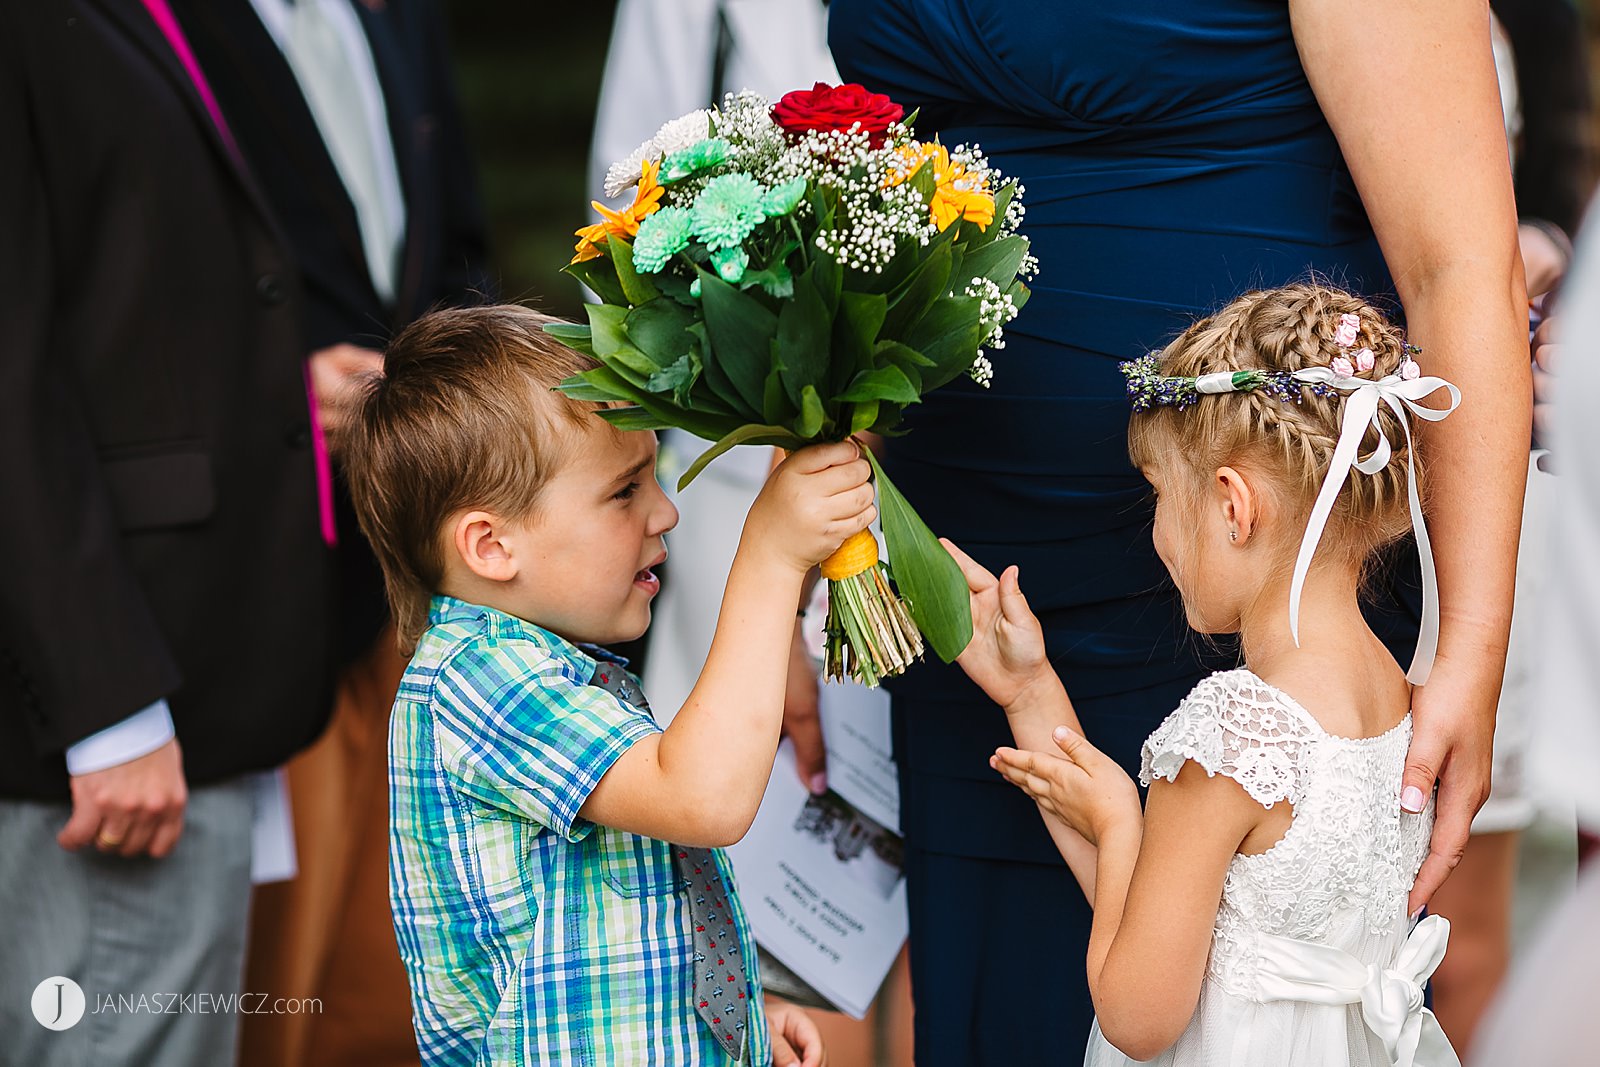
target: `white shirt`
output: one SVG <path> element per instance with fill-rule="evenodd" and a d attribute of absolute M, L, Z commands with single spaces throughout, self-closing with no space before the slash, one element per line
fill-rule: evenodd
<path fill-rule="evenodd" d="M 349 0 L 250 0 L 260 20 L 285 56 L 356 212 L 369 271 L 377 294 L 387 303 L 393 301 L 399 254 L 405 230 L 405 207 L 381 83 L 365 32 Z"/>

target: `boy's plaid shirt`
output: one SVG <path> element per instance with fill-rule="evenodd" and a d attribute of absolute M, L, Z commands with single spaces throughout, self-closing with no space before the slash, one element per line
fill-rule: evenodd
<path fill-rule="evenodd" d="M 695 1012 L 688 910 L 668 843 L 588 823 L 577 812 L 610 765 L 637 740 L 660 729 L 650 715 L 591 685 L 598 661 L 563 639 L 503 612 L 436 596 L 425 631 L 400 686 L 390 728 L 390 887 L 397 941 L 411 982 L 421 1059 L 428 1065 L 599 1064 L 729 1064 Z M 750 1012 L 743 1063 L 765 1066 L 772 1055 L 751 947 Z M 755 945 L 734 892 L 729 897 L 743 944 Z M 725 881 L 733 886 L 731 866 L 720 849 L 715 853 Z"/>

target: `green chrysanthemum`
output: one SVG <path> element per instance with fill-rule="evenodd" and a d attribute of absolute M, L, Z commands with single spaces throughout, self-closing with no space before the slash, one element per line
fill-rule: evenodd
<path fill-rule="evenodd" d="M 762 208 L 767 218 L 778 218 L 787 215 L 794 210 L 804 196 L 807 186 L 806 178 L 795 178 L 768 191 L 763 198 Z"/>
<path fill-rule="evenodd" d="M 736 246 L 712 251 L 710 258 L 713 266 L 723 280 L 731 284 L 736 284 L 743 279 L 749 262 L 749 255 L 741 248 Z"/>
<path fill-rule="evenodd" d="M 661 164 L 658 179 L 663 184 L 671 184 L 722 163 L 727 159 L 731 145 L 723 138 L 713 137 L 699 141 L 665 157 Z"/>
<path fill-rule="evenodd" d="M 737 246 L 767 217 L 763 207 L 765 189 L 747 174 L 727 174 L 712 179 L 697 197 L 691 209 L 691 233 L 713 251 Z"/>
<path fill-rule="evenodd" d="M 641 223 L 633 247 L 633 262 L 636 270 L 645 273 L 659 273 L 673 256 L 687 247 L 691 236 L 691 213 L 683 208 L 665 207 L 646 217 Z"/>

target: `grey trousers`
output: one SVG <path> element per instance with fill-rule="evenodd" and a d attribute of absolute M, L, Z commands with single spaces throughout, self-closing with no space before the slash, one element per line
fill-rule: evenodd
<path fill-rule="evenodd" d="M 224 1067 L 235 1062 L 238 1027 L 240 993 L 249 907 L 253 792 L 248 778 L 191 790 L 182 835 L 172 854 L 161 860 L 105 856 L 91 847 L 75 854 L 62 850 L 54 839 L 71 814 L 69 805 L 0 800 L 0 1064 L 36 1067 Z M 57 975 L 72 979 L 83 989 L 83 1017 L 68 1029 L 52 1030 L 37 1019 L 34 996 L 39 984 Z M 42 993 L 46 1018 L 56 1021 L 62 994 L 53 986 Z"/>

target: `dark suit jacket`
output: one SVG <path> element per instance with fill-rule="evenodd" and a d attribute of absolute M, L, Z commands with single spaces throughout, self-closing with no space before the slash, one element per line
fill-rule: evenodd
<path fill-rule="evenodd" d="M 171 0 L 251 169 L 287 236 L 306 288 L 308 350 L 344 342 L 382 349 L 392 332 L 436 305 L 473 302 L 489 290 L 483 219 L 448 67 L 444 31 L 432 0 L 397 0 L 373 5 L 351 0 L 365 30 L 383 94 L 405 204 L 406 234 L 399 262 L 395 301 L 385 305 L 372 286 L 353 206 L 287 61 L 247 0 Z M 336 618 L 336 643 L 342 660 L 365 652 L 386 616 L 380 571 L 358 528 L 347 494 L 338 493 L 340 611 Z"/>
<path fill-rule="evenodd" d="M 280 764 L 319 733 L 328 708 L 328 552 L 320 541 L 302 367 L 304 298 L 286 247 L 253 180 L 235 164 L 182 67 L 140 0 L 0 0 L 0 494 L 0 561 L 0 796 L 66 798 L 63 749 L 163 696 L 169 698 L 191 785 Z"/>

